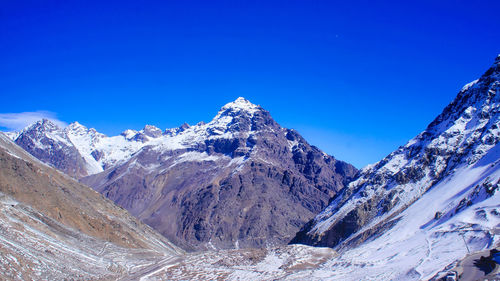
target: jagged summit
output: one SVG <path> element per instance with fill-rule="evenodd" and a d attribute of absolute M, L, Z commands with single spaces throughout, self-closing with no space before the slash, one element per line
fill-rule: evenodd
<path fill-rule="evenodd" d="M 64 129 L 67 132 L 75 134 L 85 134 L 89 132 L 89 130 L 87 127 L 76 121 L 71 123 Z M 96 129 L 92 129 L 90 130 L 94 130 Z"/>
<path fill-rule="evenodd" d="M 66 131 L 50 120 L 46 119 L 42 119 L 24 129 L 14 141 L 35 157 L 74 177 L 79 177 L 89 175 L 85 161 L 81 156 L 70 139 Z"/>
<path fill-rule="evenodd" d="M 222 110 L 225 110 L 230 108 L 232 109 L 249 110 L 253 110 L 260 109 L 261 107 L 252 103 L 248 100 L 243 97 L 238 97 L 235 101 L 228 103 L 222 107 Z"/>
<path fill-rule="evenodd" d="M 60 127 L 54 122 L 48 119 L 44 118 L 25 128 L 19 133 L 18 138 L 27 137 L 34 141 L 33 146 L 41 146 L 43 142 L 40 142 L 41 139 L 47 137 L 55 140 L 55 144 L 61 142 L 67 144 L 68 139 L 64 135 L 64 130 Z"/>
<path fill-rule="evenodd" d="M 183 131 L 191 127 L 188 123 L 184 122 L 178 129 L 181 131 Z"/>
<path fill-rule="evenodd" d="M 85 129 L 86 127 L 77 121 L 75 121 L 71 123 L 67 126 L 69 127 L 76 128 L 84 127 Z"/>
<path fill-rule="evenodd" d="M 162 134 L 162 130 L 155 126 L 151 125 L 145 125 L 145 126 L 142 131 L 146 136 L 154 138 L 160 137 Z"/>
<path fill-rule="evenodd" d="M 130 129 L 127 129 L 120 134 L 120 135 L 126 137 L 124 138 L 130 139 L 136 134 L 137 134 L 138 131 Z"/>
<path fill-rule="evenodd" d="M 248 115 L 252 115 L 256 112 L 263 109 L 258 105 L 256 105 L 252 103 L 248 100 L 242 97 L 238 97 L 235 101 L 228 103 L 221 108 L 219 112 L 215 118 L 217 118 L 221 116 L 223 116 L 229 113 L 240 113 L 244 112 L 250 114 Z"/>
<path fill-rule="evenodd" d="M 209 136 L 214 137 L 224 137 L 224 138 L 233 134 L 248 134 L 253 132 L 265 130 L 270 131 L 276 131 L 282 129 L 272 118 L 269 112 L 264 109 L 260 106 L 252 103 L 243 97 L 236 98 L 236 100 L 225 105 L 221 108 L 216 116 L 208 123 L 199 127 L 205 129 Z"/>
<path fill-rule="evenodd" d="M 24 129 L 23 131 L 27 131 L 36 130 L 41 131 L 39 130 L 48 131 L 52 131 L 60 129 L 58 125 L 56 125 L 53 121 L 44 118 L 38 121 Z"/>
<path fill-rule="evenodd" d="M 500 88 L 500 54 L 493 64 L 480 78 L 469 83 L 464 86 L 455 98 L 434 121 L 430 123 L 426 130 L 422 135 L 424 137 L 430 134 L 432 135 L 451 127 L 462 118 L 463 120 L 467 120 L 481 111 L 485 113 L 478 114 L 479 119 L 485 119 L 489 117 L 488 111 L 493 111 L 491 105 L 499 102 L 500 97 L 494 93 Z"/>
<path fill-rule="evenodd" d="M 495 59 L 495 60 L 492 66 L 486 72 L 482 77 L 490 75 L 498 76 L 500 73 L 500 53 Z"/>

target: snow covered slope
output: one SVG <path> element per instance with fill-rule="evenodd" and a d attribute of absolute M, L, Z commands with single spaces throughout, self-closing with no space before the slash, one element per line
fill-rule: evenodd
<path fill-rule="evenodd" d="M 86 280 L 95 280 L 100 279 L 113 280 L 138 272 L 152 264 L 184 254 L 182 250 L 174 246 L 166 239 L 99 194 L 64 174 L 40 162 L 0 133 L 0 280 L 61 280 L 65 279 Z"/>
<path fill-rule="evenodd" d="M 378 279 L 423 279 L 432 277 L 438 270 L 463 257 L 467 252 L 466 244 L 472 252 L 497 245 L 500 226 L 500 199 L 499 195 L 500 163 L 500 55 L 492 67 L 479 79 L 463 87 L 456 98 L 428 127 L 425 131 L 379 162 L 362 170 L 361 175 L 333 200 L 330 205 L 303 228 L 292 242 L 334 247 L 343 254 L 327 265 L 335 268 L 335 279 L 362 277 L 372 277 Z M 349 267 L 339 268 L 337 264 L 349 262 Z"/>

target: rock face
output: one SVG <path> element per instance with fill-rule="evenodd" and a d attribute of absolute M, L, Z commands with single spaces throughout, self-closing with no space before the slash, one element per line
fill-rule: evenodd
<path fill-rule="evenodd" d="M 167 130 L 161 141 L 151 142 L 139 150 L 129 159 L 101 173 L 86 177 L 81 180 L 123 207 L 176 243 L 190 249 L 218 248 L 259 247 L 272 244 L 282 244 L 288 242 L 300 227 L 326 206 L 328 202 L 357 172 L 353 166 L 335 159 L 307 143 L 296 131 L 282 128 L 273 120 L 268 112 L 244 99 L 240 98 L 223 107 L 212 121 L 206 124 L 200 123 L 194 126 L 183 125 L 179 130 Z"/>
<path fill-rule="evenodd" d="M 471 251 L 492 247 L 496 240 L 494 233 L 499 231 L 500 219 L 498 212 L 500 173 L 500 55 L 491 68 L 479 79 L 465 86 L 451 104 L 420 134 L 376 164 L 364 168 L 357 179 L 335 197 L 328 207 L 307 224 L 291 242 L 333 247 L 339 251 L 345 251 L 342 256 L 354 264 L 363 260 L 365 266 L 387 259 L 393 265 L 385 264 L 385 279 L 427 279 L 433 276 L 433 271 L 444 267 L 467 253 L 466 248 L 455 241 L 466 240 Z M 392 265 L 400 277 L 387 272 Z M 357 270 L 355 265 L 351 271 Z"/>
<path fill-rule="evenodd" d="M 143 266 L 183 254 L 183 251 L 173 245 L 158 233 L 88 187 L 81 184 L 64 174 L 40 162 L 0 133 L 0 274 L 3 280 L 92 280 L 114 280 L 138 271 Z"/>
<path fill-rule="evenodd" d="M 87 164 L 85 160 L 80 154 L 63 130 L 49 120 L 44 119 L 35 123 L 24 130 L 17 137 L 15 141 L 16 143 L 41 161 L 52 164 L 56 168 L 73 177 L 77 178 L 89 175 L 87 168 Z"/>

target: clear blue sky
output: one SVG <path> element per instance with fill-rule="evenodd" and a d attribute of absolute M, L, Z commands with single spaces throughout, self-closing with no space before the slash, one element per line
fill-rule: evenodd
<path fill-rule="evenodd" d="M 500 50 L 500 1 L 365 1 L 64 1 L 2 1 L 0 8 L 0 114 L 44 111 L 65 122 L 77 121 L 111 136 L 128 128 L 139 129 L 148 123 L 162 128 L 175 127 L 185 122 L 210 121 L 222 105 L 242 96 L 270 111 L 274 118 L 283 126 L 297 129 L 308 141 L 340 159 L 348 161 L 359 167 L 377 161 L 420 132 L 455 96 L 463 84 L 477 78 L 489 67 Z"/>

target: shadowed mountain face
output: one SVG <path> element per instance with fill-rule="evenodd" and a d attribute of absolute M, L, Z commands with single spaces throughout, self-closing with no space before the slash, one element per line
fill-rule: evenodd
<path fill-rule="evenodd" d="M 130 274 L 140 269 L 142 265 L 147 265 L 168 257 L 174 257 L 184 253 L 159 234 L 104 197 L 88 187 L 81 184 L 64 174 L 40 162 L 0 133 L 0 270 L 2 277 L 9 279 L 29 280 L 34 279 L 58 280 L 65 279 L 115 279 L 121 276 Z"/>
<path fill-rule="evenodd" d="M 328 200 L 340 190 L 357 172 L 353 166 L 329 156 L 307 143 L 296 131 L 282 128 L 273 120 L 268 112 L 244 99 L 239 99 L 223 107 L 211 122 L 190 127 L 186 125 L 174 132 L 167 130 L 168 134 L 162 140 L 142 148 L 129 159 L 101 173 L 92 175 L 82 180 L 178 244 L 190 249 L 215 248 L 259 247 L 271 244 L 283 244 L 289 241 L 298 229 L 328 204 Z"/>
<path fill-rule="evenodd" d="M 89 173 L 86 168 L 87 164 L 84 159 L 63 130 L 49 120 L 44 119 L 35 123 L 27 128 L 16 138 L 15 142 L 31 154 L 43 162 L 52 164 L 56 168 L 73 177 L 78 178 L 89 175 Z"/>
<path fill-rule="evenodd" d="M 428 126 L 426 130 L 379 162 L 363 169 L 358 178 L 334 198 L 329 206 L 305 226 L 294 239 L 293 243 L 304 243 L 310 245 L 349 248 L 383 235 L 389 237 L 394 229 L 402 228 L 399 233 L 410 233 L 416 237 L 416 233 L 431 233 L 440 227 L 448 226 L 452 229 L 468 228 L 474 221 L 476 232 L 487 231 L 491 228 L 498 228 L 497 205 L 481 206 L 499 190 L 500 128 L 500 55 L 491 68 L 479 79 L 463 87 L 453 102 Z M 469 218 L 464 218 L 464 214 L 473 210 L 477 213 Z M 415 220 L 429 216 L 428 220 L 418 224 Z M 440 240 L 445 241 L 444 231 L 450 231 L 446 229 L 439 234 Z M 482 241 L 478 233 L 474 241 Z M 413 210 L 417 210 L 419 214 L 409 215 Z M 410 230 L 413 226 L 419 230 Z M 432 241 L 429 235 L 427 242 Z"/>

